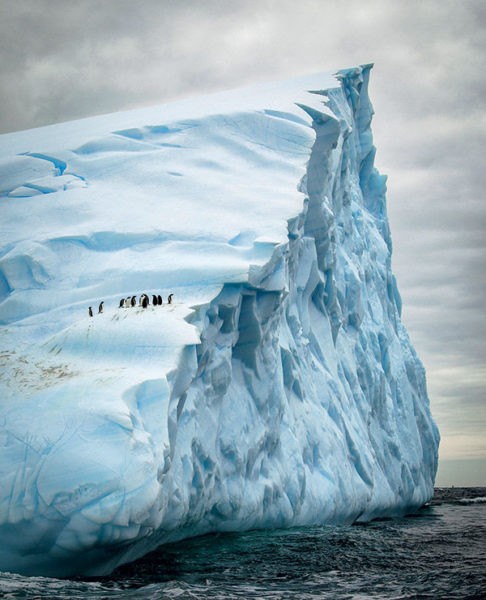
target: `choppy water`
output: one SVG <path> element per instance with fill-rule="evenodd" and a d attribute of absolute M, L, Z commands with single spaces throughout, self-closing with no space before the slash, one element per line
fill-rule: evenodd
<path fill-rule="evenodd" d="M 142 598 L 148 600 L 171 599 L 300 599 L 304 600 L 318 598 L 341 599 L 385 598 L 390 599 L 486 599 L 486 498 L 466 499 L 457 491 L 451 494 L 436 495 L 435 505 L 423 509 L 415 516 L 394 520 L 380 521 L 358 526 L 317 527 L 239 534 L 213 535 L 166 546 L 131 565 L 120 568 L 111 577 L 88 581 L 25 577 L 0 572 L 0 598 L 104 600 Z"/>

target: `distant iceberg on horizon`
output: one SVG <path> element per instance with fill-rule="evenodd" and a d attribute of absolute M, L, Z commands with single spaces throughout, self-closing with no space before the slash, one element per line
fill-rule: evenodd
<path fill-rule="evenodd" d="M 370 127 L 373 111 L 367 92 L 371 64 L 331 73 L 326 73 L 0 136 L 0 367 L 0 570 L 37 576 L 103 575 L 167 542 L 211 532 L 363 521 L 412 512 L 432 497 L 440 435 L 430 413 L 424 370 L 401 321 L 401 300 L 391 268 L 392 247 L 385 201 L 386 179 L 374 167 L 375 150 Z M 141 294 L 148 294 L 148 307 L 140 306 Z"/>

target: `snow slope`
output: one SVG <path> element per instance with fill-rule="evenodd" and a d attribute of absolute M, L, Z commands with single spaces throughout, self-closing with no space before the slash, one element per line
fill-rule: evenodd
<path fill-rule="evenodd" d="M 157 107 L 98 117 L 0 136 L 0 319 L 1 323 L 0 570 L 59 576 L 105 573 L 167 541 L 214 531 L 367 520 L 412 511 L 431 497 L 437 464 L 438 432 L 430 414 L 423 370 L 400 319 L 400 298 L 391 269 L 391 244 L 385 204 L 385 178 L 375 170 L 368 85 L 370 64 L 332 74 L 321 74 Z M 119 299 L 144 292 L 164 296 L 163 306 L 119 308 Z M 166 304 L 167 293 L 174 292 L 174 304 Z"/>

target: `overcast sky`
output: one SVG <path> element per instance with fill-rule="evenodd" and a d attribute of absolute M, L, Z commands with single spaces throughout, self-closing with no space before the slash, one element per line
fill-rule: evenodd
<path fill-rule="evenodd" d="M 442 434 L 439 484 L 486 484 L 485 244 L 486 132 L 485 79 L 486 1 L 480 0 L 225 0 L 0 0 L 0 133 L 162 102 L 257 82 L 375 62 L 370 90 L 376 113 L 373 125 L 378 168 L 388 175 L 388 203 L 394 246 L 393 264 L 404 303 L 404 319 L 415 346 L 426 367 L 432 408 Z"/>

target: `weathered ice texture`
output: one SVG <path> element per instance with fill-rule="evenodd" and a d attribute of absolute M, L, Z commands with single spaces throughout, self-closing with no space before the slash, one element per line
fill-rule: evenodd
<path fill-rule="evenodd" d="M 430 414 L 424 372 L 400 318 L 401 302 L 391 267 L 391 242 L 385 202 L 386 180 L 374 167 L 375 152 L 370 127 L 373 111 L 368 96 L 369 65 L 326 74 L 162 106 L 0 136 L 0 318 L 2 323 L 0 445 L 0 570 L 49 575 L 102 574 L 167 542 L 213 531 L 362 521 L 414 511 L 432 496 L 439 434 Z M 137 295 L 136 307 L 118 308 L 120 298 Z M 147 309 L 137 303 L 142 291 L 151 299 Z M 163 306 L 152 304 L 152 295 L 163 294 Z M 167 293 L 174 292 L 174 303 L 167 304 Z"/>

